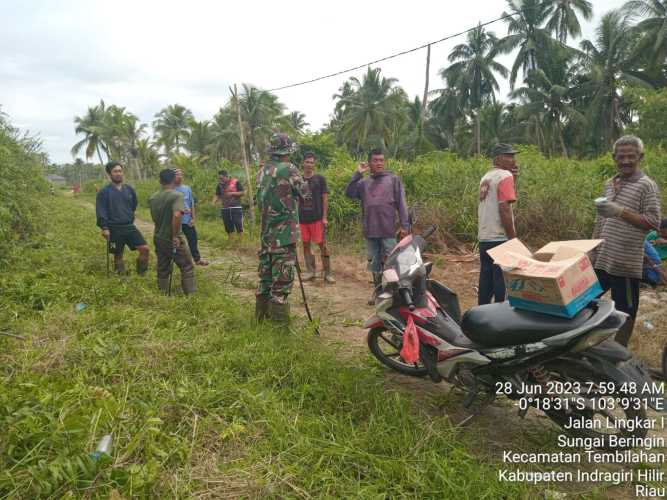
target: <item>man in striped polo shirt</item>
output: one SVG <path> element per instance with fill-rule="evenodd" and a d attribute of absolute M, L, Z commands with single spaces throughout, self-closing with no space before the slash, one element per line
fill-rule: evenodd
<path fill-rule="evenodd" d="M 617 174 L 606 182 L 604 190 L 604 198 L 596 200 L 597 214 L 593 238 L 604 240 L 595 253 L 594 267 L 603 290 L 611 290 L 611 296 L 617 309 L 630 315 L 630 319 L 616 336 L 616 341 L 627 346 L 631 336 L 638 309 L 639 295 L 639 284 L 642 279 L 644 238 L 649 231 L 658 227 L 660 223 L 660 199 L 657 184 L 640 170 L 640 164 L 643 157 L 643 142 L 637 136 L 623 136 L 616 141 L 613 147 L 613 156 L 618 170 Z"/>

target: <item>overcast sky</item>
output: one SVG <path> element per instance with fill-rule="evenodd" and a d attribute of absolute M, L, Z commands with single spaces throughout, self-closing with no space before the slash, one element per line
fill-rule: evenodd
<path fill-rule="evenodd" d="M 198 119 L 209 119 L 229 99 L 228 85 L 245 82 L 268 89 L 337 71 L 438 39 L 499 16 L 506 7 L 505 0 L 413 1 L 266 1 L 229 2 L 196 0 L 184 1 L 117 0 L 110 2 L 90 0 L 1 0 L 0 7 L 3 29 L 0 33 L 0 106 L 16 126 L 40 135 L 53 162 L 71 162 L 70 148 L 77 140 L 73 130 L 73 118 L 101 100 L 124 107 L 149 124 L 160 109 L 176 102 L 190 108 Z M 304 112 L 314 131 L 326 123 L 333 107 L 332 96 L 350 74 L 276 93 L 289 109 Z M 381 64 L 384 76 L 394 76 L 411 96 L 423 93 L 425 54 L 425 49 Z M 431 60 L 431 89 L 442 87 L 438 73 L 453 45 L 463 42 L 463 37 L 433 46 Z M 585 25 L 585 36 L 591 37 L 600 15 L 623 4 L 625 0 L 593 0 L 595 19 Z M 506 25 L 502 21 L 488 28 L 501 37 L 506 34 Z M 510 66 L 510 57 L 501 61 Z"/>

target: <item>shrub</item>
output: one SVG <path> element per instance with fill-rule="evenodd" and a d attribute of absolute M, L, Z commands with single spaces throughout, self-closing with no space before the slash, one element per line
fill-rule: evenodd
<path fill-rule="evenodd" d="M 37 140 L 19 132 L 16 128 L 12 127 L 0 114 L 0 181 L 0 198 L 3 202 L 0 206 L 0 257 L 0 266 L 4 262 L 4 258 L 7 254 L 7 250 L 15 241 L 25 239 L 36 230 L 36 224 L 43 211 L 44 199 L 48 192 L 47 184 L 43 176 L 43 170 L 40 162 L 41 156 L 40 145 Z"/>

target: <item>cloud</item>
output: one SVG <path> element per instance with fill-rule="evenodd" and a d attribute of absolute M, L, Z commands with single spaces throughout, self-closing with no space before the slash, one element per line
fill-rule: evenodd
<path fill-rule="evenodd" d="M 228 86 L 233 83 L 250 82 L 263 88 L 273 88 L 339 70 L 434 40 L 500 14 L 506 7 L 504 0 L 479 0 L 459 4 L 453 9 L 450 3 L 387 1 L 272 2 L 259 1 L 235 3 L 206 0 L 177 1 L 171 0 L 116 0 L 112 2 L 92 2 L 88 0 L 34 1 L 4 0 L 0 5 L 0 16 L 6 21 L 0 34 L 0 104 L 16 125 L 40 133 L 53 161 L 71 161 L 70 148 L 77 140 L 73 130 L 73 118 L 101 100 L 124 107 L 149 124 L 160 109 L 176 102 L 192 109 L 198 119 L 209 119 L 229 98 Z M 327 121 L 333 108 L 332 96 L 352 73 L 331 79 L 277 93 L 289 109 L 304 112 L 312 129 L 317 129 Z M 384 75 L 398 78 L 410 96 L 423 93 L 425 52 L 421 51 L 381 64 Z M 441 86 L 437 71 L 447 63 L 446 56 L 459 39 L 433 46 L 430 78 L 432 89 Z M 593 0 L 597 20 L 607 10 L 620 6 L 624 0 Z M 500 23 L 490 28 L 502 37 L 506 26 Z M 592 24 L 586 24 L 586 37 L 592 34 Z"/>

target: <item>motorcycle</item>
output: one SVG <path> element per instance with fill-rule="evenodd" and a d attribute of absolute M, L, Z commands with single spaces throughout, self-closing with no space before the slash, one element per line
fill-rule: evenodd
<path fill-rule="evenodd" d="M 652 382 L 646 367 L 623 346 L 613 341 L 613 337 L 626 321 L 627 314 L 616 310 L 612 301 L 596 299 L 571 319 L 562 318 L 513 308 L 506 302 L 474 307 L 462 315 L 457 295 L 446 286 L 431 278 L 432 264 L 423 262 L 426 240 L 437 228 L 432 226 L 422 235 L 408 235 L 397 244 L 385 261 L 382 282 L 375 290 L 375 313 L 365 321 L 364 327 L 369 329 L 367 340 L 370 351 L 383 364 L 403 374 L 429 378 L 436 383 L 445 380 L 465 393 L 464 406 L 470 408 L 477 399 L 482 401 L 480 409 L 467 418 L 471 419 L 499 395 L 515 400 L 522 418 L 532 406 L 573 435 L 596 438 L 595 445 L 601 449 L 620 448 L 611 435 L 643 438 L 648 430 L 639 426 L 618 424 L 612 431 L 592 421 L 645 421 L 648 409 L 665 410 L 663 387 Z M 582 422 L 578 429 L 573 428 L 576 422 Z"/>

